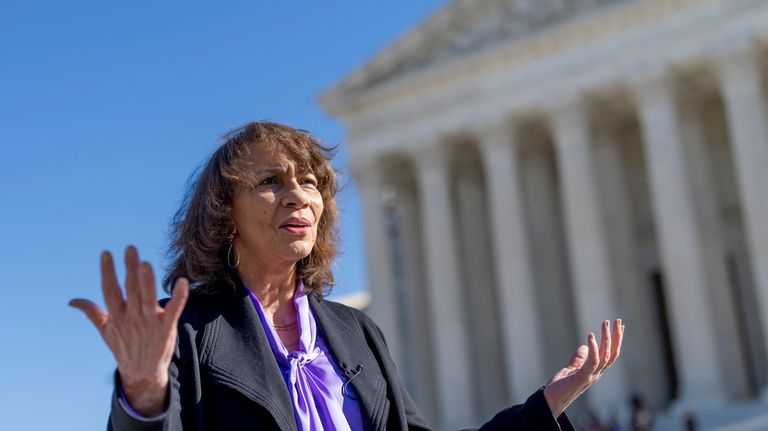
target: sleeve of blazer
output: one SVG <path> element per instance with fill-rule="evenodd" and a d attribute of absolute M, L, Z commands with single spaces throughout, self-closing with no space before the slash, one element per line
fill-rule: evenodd
<path fill-rule="evenodd" d="M 182 429 L 180 414 L 180 404 L 178 374 L 178 369 L 174 363 L 171 363 L 169 370 L 168 404 L 164 412 L 152 418 L 141 418 L 134 413 L 127 411 L 123 400 L 119 398 L 118 393 L 119 377 L 117 371 L 115 374 L 115 389 L 112 396 L 111 409 L 109 422 L 107 428 L 108 431 L 181 431 Z"/>
<path fill-rule="evenodd" d="M 522 431 L 533 430 L 540 431 L 575 431 L 567 416 L 563 414 L 557 419 L 554 418 L 543 394 L 543 387 L 529 397 L 525 403 L 513 406 L 498 413 L 489 421 L 482 426 L 479 431 L 515 430 Z"/>

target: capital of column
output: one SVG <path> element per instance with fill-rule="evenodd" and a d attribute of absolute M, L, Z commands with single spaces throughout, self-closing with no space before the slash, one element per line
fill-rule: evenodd
<path fill-rule="evenodd" d="M 648 106 L 652 106 L 660 102 L 665 103 L 672 99 L 672 87 L 673 83 L 672 78 L 666 69 L 661 67 L 656 67 L 643 70 L 632 76 L 627 82 L 629 90 L 638 106 L 641 109 Z"/>
<path fill-rule="evenodd" d="M 738 62 L 743 59 L 754 57 L 758 46 L 758 39 L 754 36 L 750 34 L 740 34 L 727 36 L 721 39 L 710 47 L 707 54 L 711 61 L 720 64 L 731 62 Z"/>
<path fill-rule="evenodd" d="M 587 125 L 587 118 L 583 101 L 578 97 L 568 97 L 555 106 L 550 111 L 550 117 L 554 133 L 557 135 L 556 141 L 566 146 L 575 140 L 581 141 L 585 141 Z"/>
<path fill-rule="evenodd" d="M 416 173 L 417 177 L 437 175 L 442 175 L 447 172 L 450 160 L 450 153 L 446 147 L 441 145 L 440 141 L 436 140 L 425 143 L 409 153 L 417 168 Z"/>
<path fill-rule="evenodd" d="M 511 141 L 514 131 L 513 123 L 506 117 L 502 118 L 489 118 L 481 123 L 474 126 L 471 130 L 472 135 L 477 137 L 481 146 L 486 147 L 494 147 L 508 145 Z"/>
<path fill-rule="evenodd" d="M 759 67 L 759 54 L 757 50 L 757 45 L 752 39 L 741 39 L 719 49 L 712 56 L 726 95 L 739 95 L 744 93 L 751 94 L 759 93 L 760 84 Z"/>
<path fill-rule="evenodd" d="M 486 170 L 489 175 L 489 180 L 493 180 L 499 175 L 505 175 L 509 172 L 516 171 L 516 166 L 512 166 L 514 162 L 515 155 L 513 153 L 514 127 L 509 121 L 500 121 L 491 123 L 484 123 L 483 127 L 479 127 L 472 133 L 478 139 L 480 153 L 486 167 Z"/>

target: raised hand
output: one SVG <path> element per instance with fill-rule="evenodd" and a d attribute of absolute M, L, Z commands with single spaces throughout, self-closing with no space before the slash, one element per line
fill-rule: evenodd
<path fill-rule="evenodd" d="M 69 305 L 82 311 L 94 325 L 115 357 L 123 391 L 126 399 L 133 409 L 145 416 L 153 416 L 162 412 L 165 406 L 169 381 L 168 368 L 173 354 L 177 332 L 177 323 L 188 296 L 188 280 L 181 278 L 175 284 L 171 300 L 163 308 L 157 305 L 155 279 L 151 265 L 146 262 L 140 262 L 137 250 L 130 245 L 125 252 L 126 275 L 125 284 L 126 299 L 124 299 L 117 278 L 111 254 L 105 251 L 101 255 L 101 279 L 102 291 L 107 308 L 106 312 L 88 299 L 71 299 Z"/>
<path fill-rule="evenodd" d="M 599 347 L 593 332 L 588 335 L 587 345 L 581 345 L 571 359 L 568 365 L 555 374 L 544 389 L 544 395 L 554 416 L 559 417 L 571 403 L 602 377 L 603 373 L 614 363 L 619 356 L 624 332 L 624 326 L 618 318 L 613 324 L 612 331 L 608 320 L 603 322 L 601 332 L 601 341 Z"/>

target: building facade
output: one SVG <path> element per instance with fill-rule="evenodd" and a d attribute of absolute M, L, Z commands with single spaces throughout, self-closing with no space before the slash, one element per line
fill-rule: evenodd
<path fill-rule="evenodd" d="M 477 425 L 500 408 L 521 401 L 550 378 L 603 319 L 623 317 L 628 332 L 621 360 L 586 396 L 576 410 L 592 409 L 604 416 L 625 414 L 628 397 L 638 394 L 671 425 L 689 410 L 712 426 L 765 407 L 768 362 L 768 0 L 454 0 L 320 97 L 322 106 L 345 123 L 350 162 L 363 202 L 372 303 L 369 311 L 385 333 L 400 370 L 426 417 L 441 430 Z"/>

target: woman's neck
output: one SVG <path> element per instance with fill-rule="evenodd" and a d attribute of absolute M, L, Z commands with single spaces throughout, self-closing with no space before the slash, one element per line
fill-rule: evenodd
<path fill-rule="evenodd" d="M 265 312 L 273 322 L 290 322 L 295 320 L 294 296 L 296 287 L 296 265 L 292 264 L 289 268 L 276 268 L 268 270 L 246 264 L 242 261 L 238 268 L 239 274 L 250 291 L 255 295 Z"/>

